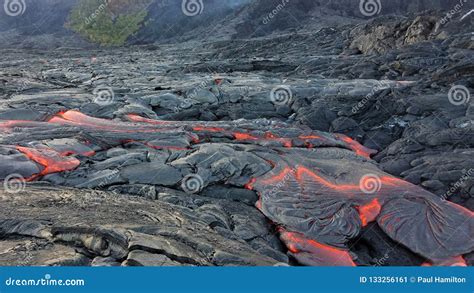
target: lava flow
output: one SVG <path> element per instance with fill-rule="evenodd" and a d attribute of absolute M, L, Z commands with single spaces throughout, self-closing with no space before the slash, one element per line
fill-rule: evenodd
<path fill-rule="evenodd" d="M 347 243 L 359 235 L 362 228 L 375 221 L 388 236 L 435 264 L 449 263 L 453 258 L 473 250 L 474 243 L 447 235 L 459 228 L 471 232 L 474 228 L 472 212 L 456 205 L 442 200 L 421 188 L 382 172 L 370 161 L 354 156 L 350 149 L 360 156 L 369 158 L 373 152 L 346 136 L 279 126 L 242 121 L 236 122 L 187 122 L 157 121 L 134 115 L 126 116 L 131 122 L 115 121 L 91 117 L 77 111 L 64 111 L 45 122 L 11 121 L 0 122 L 0 126 L 8 142 L 22 139 L 22 145 L 15 148 L 33 162 L 43 167 L 42 171 L 28 180 L 51 179 L 54 183 L 63 182 L 82 188 L 86 186 L 103 188 L 113 184 L 118 188 L 123 184 L 126 193 L 129 186 L 137 184 L 161 186 L 172 189 L 185 189 L 181 183 L 191 167 L 206 176 L 206 186 L 213 187 L 228 183 L 233 186 L 254 190 L 259 196 L 256 206 L 268 219 L 280 227 L 280 237 L 297 261 L 309 265 L 332 265 L 353 266 L 354 262 L 347 248 Z M 89 156 L 94 170 L 90 172 L 79 167 L 84 156 Z M 31 132 L 35 143 L 25 141 L 25 135 L 14 128 Z M 160 150 L 158 160 L 148 159 L 151 150 Z M 119 156 L 110 158 L 108 151 L 118 147 Z M 196 181 L 201 189 L 205 181 L 203 176 Z M 147 168 L 152 168 L 161 175 L 148 174 Z M 23 172 L 27 174 L 35 168 L 30 164 Z M 62 173 L 52 178 L 41 178 L 52 173 Z M 123 159 L 138 167 L 123 165 Z M 54 131 L 54 140 L 47 135 Z M 17 158 L 12 156 L 6 166 Z M 109 179 L 102 183 L 104 176 Z"/>
<path fill-rule="evenodd" d="M 57 152 L 52 149 L 48 149 L 40 148 L 36 149 L 18 146 L 17 149 L 19 151 L 31 160 L 39 164 L 45 168 L 31 180 L 39 176 L 43 176 L 45 175 L 73 170 L 80 165 L 80 161 L 73 157 L 64 156 Z"/>
<path fill-rule="evenodd" d="M 335 134 L 335 136 L 348 144 L 352 150 L 353 150 L 359 155 L 368 158 L 370 158 L 376 151 L 367 148 L 362 145 L 356 141 L 344 135 L 340 134 Z"/>
<path fill-rule="evenodd" d="M 313 265 L 317 263 L 321 265 L 338 266 L 355 266 L 351 256 L 348 251 L 339 249 L 326 245 L 320 243 L 314 240 L 305 238 L 304 236 L 298 233 L 288 232 L 283 229 L 280 229 L 280 236 L 283 242 L 285 242 L 290 252 L 294 254 L 297 259 L 302 263 L 306 262 Z"/>
<path fill-rule="evenodd" d="M 378 199 L 377 198 L 376 198 L 369 203 L 358 207 L 357 208 L 360 216 L 361 222 L 364 227 L 369 223 L 375 221 L 375 220 L 380 213 L 381 209 L 381 206 Z"/>
<path fill-rule="evenodd" d="M 349 255 L 337 248 L 343 246 L 346 241 L 358 234 L 362 228 L 375 221 L 392 237 L 430 259 L 442 258 L 433 262 L 437 264 L 445 264 L 460 252 L 470 251 L 472 244 L 463 245 L 461 240 L 444 236 L 444 231 L 455 231 L 460 226 L 469 231 L 474 227 L 472 212 L 466 209 L 445 201 L 416 186 L 397 178 L 381 174 L 368 177 L 351 176 L 340 183 L 328 176 L 316 171 L 318 163 L 302 157 L 303 162 L 293 167 L 275 168 L 273 172 L 259 178 L 252 179 L 245 187 L 256 191 L 261 196 L 255 206 L 275 223 L 284 227 L 285 231 L 292 231 L 300 234 L 282 234 L 282 239 L 292 253 L 301 253 L 311 252 L 326 256 L 322 260 L 311 256 L 298 261 L 322 265 L 349 265 Z M 433 240 L 427 241 L 423 233 L 433 234 Z M 325 168 L 329 169 L 338 167 L 337 162 L 332 165 L 326 163 Z M 438 212 L 442 210 L 451 217 L 445 218 Z M 424 229 L 433 231 L 420 233 L 415 229 Z M 346 183 L 351 177 L 358 184 Z M 447 250 L 457 247 L 455 252 L 439 252 Z M 422 223 L 427 223 L 421 228 L 416 228 Z M 344 259 L 343 264 L 337 261 Z M 401 201 L 405 203 L 396 204 Z M 443 244 L 432 244 L 439 242 Z"/>
<path fill-rule="evenodd" d="M 280 143 L 283 147 L 290 148 L 295 146 L 295 142 L 300 141 L 304 142 L 300 145 L 309 148 L 314 148 L 319 145 L 323 145 L 333 140 L 343 142 L 347 148 L 352 150 L 359 155 L 368 158 L 377 152 L 367 148 L 356 141 L 342 134 L 335 134 L 330 137 L 309 133 L 302 134 L 294 137 L 280 136 L 273 132 L 267 131 L 260 133 L 254 131 L 241 129 L 237 131 L 237 126 L 230 127 L 222 126 L 227 123 L 219 122 L 207 122 L 207 125 L 194 124 L 196 122 L 164 121 L 150 119 L 134 114 L 130 114 L 126 116 L 130 121 L 166 127 L 190 126 L 198 135 L 202 135 L 206 133 L 212 134 L 217 133 L 232 137 L 238 142 L 243 142 L 252 143 L 256 141 L 264 143 L 269 142 Z"/>

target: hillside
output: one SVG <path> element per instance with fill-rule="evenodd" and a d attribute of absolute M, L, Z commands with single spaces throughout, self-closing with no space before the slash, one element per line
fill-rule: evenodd
<path fill-rule="evenodd" d="M 149 44 L 157 42 L 176 42 L 194 40 L 219 40 L 240 38 L 259 37 L 277 33 L 301 31 L 310 31 L 324 27 L 338 26 L 358 23 L 376 16 L 391 14 L 407 15 L 425 10 L 448 10 L 460 5 L 457 0 L 441 1 L 418 0 L 414 1 L 384 1 L 371 12 L 372 6 L 359 6 L 359 1 L 345 0 L 340 1 L 270 0 L 251 1 L 241 0 L 227 1 L 203 0 L 196 13 L 185 13 L 182 1 L 156 0 L 129 1 L 125 0 L 39 0 L 26 0 L 23 13 L 17 16 L 9 16 L 4 11 L 0 11 L 0 36 L 5 40 L 1 45 L 5 47 L 27 46 L 54 47 L 64 46 L 83 47 L 99 45 L 112 46 L 131 44 Z M 462 7 L 457 12 L 468 11 L 468 7 Z M 469 4 L 461 2 L 463 6 Z"/>

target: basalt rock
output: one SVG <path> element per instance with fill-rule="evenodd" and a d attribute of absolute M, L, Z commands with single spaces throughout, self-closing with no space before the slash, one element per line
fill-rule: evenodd
<path fill-rule="evenodd" d="M 444 14 L 426 13 L 416 17 L 387 17 L 383 19 L 348 21 L 362 25 L 340 25 L 246 40 L 199 42 L 86 51 L 64 47 L 55 51 L 21 50 L 2 50 L 0 78 L 0 178 L 3 182 L 0 197 L 0 263 L 23 265 L 164 265 L 423 265 L 472 265 L 472 243 L 465 235 L 472 235 L 473 185 L 473 100 L 468 93 L 473 87 L 470 17 L 461 21 L 459 14 L 440 26 Z"/>
<path fill-rule="evenodd" d="M 76 111 L 66 111 L 58 114 L 43 122 L 31 121 L 9 121 L 3 124 L 3 144 L 31 137 L 42 140 L 11 147 L 10 154 L 13 159 L 34 162 L 41 171 L 26 179 L 52 182 L 56 185 L 67 185 L 79 188 L 104 188 L 109 186 L 142 184 L 182 190 L 190 194 L 199 194 L 203 189 L 217 185 L 254 190 L 260 197 L 254 206 L 276 225 L 276 232 L 287 248 L 290 256 L 300 263 L 308 265 L 355 265 L 347 244 L 359 235 L 363 227 L 374 221 L 392 239 L 434 264 L 458 263 L 462 255 L 474 250 L 474 244 L 462 235 L 474 232 L 474 220 L 472 212 L 442 199 L 416 186 L 380 171 L 369 157 L 376 153 L 342 134 L 331 134 L 269 121 L 207 122 L 179 122 L 154 120 L 135 115 L 125 117 L 131 122 L 113 121 L 91 117 Z M 4 237 L 15 235 L 36 237 L 46 234 L 52 242 L 71 243 L 82 248 L 89 257 L 108 257 L 131 264 L 145 264 L 140 253 L 134 253 L 127 259 L 128 252 L 136 250 L 158 254 L 156 263 L 166 263 L 167 259 L 184 264 L 197 265 L 249 264 L 249 258 L 214 249 L 209 242 L 205 251 L 191 249 L 195 246 L 206 245 L 190 235 L 200 232 L 180 234 L 174 236 L 187 239 L 184 243 L 177 240 L 164 238 L 160 226 L 144 228 L 147 233 L 129 228 L 83 226 L 71 227 L 53 223 L 52 227 L 34 221 L 7 220 L 2 223 Z M 238 210 L 234 201 L 206 196 L 202 200 L 175 195 L 176 204 L 183 206 L 183 212 L 227 239 L 248 242 L 260 237 L 266 241 L 267 250 L 257 249 L 276 260 L 286 260 L 271 242 L 269 227 L 265 227 L 262 216 L 252 219 L 255 210 L 242 203 L 238 203 L 248 211 L 243 214 Z M 102 154 L 120 147 L 129 155 L 121 155 L 124 159 L 112 161 Z M 56 144 L 48 144 L 45 129 L 55 128 L 64 137 L 56 138 Z M 154 213 L 144 210 L 143 214 L 157 224 L 164 221 Z M 4 195 L 9 200 L 10 184 L 17 183 L 5 178 L 7 188 Z M 101 171 L 93 172 L 90 164 L 109 167 Z M 73 138 L 75 143 L 67 149 L 57 141 L 67 143 Z M 26 177 L 28 169 L 18 171 Z M 158 189 L 158 200 L 164 197 Z M 2 164 L 0 168 L 5 169 L 9 166 Z M 208 250 L 214 254 L 204 254 Z"/>

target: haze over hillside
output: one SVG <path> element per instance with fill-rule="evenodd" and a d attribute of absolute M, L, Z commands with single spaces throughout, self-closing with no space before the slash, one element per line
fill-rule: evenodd
<path fill-rule="evenodd" d="M 0 35 L 3 39 L 3 46 L 39 47 L 64 46 L 87 46 L 91 44 L 111 45 L 134 44 L 148 44 L 156 42 L 173 42 L 187 40 L 224 39 L 258 37 L 280 32 L 312 30 L 327 26 L 334 26 L 357 23 L 375 16 L 388 14 L 405 15 L 429 9 L 447 12 L 454 9 L 455 14 L 469 11 L 471 4 L 462 0 L 416 0 L 412 1 L 400 0 L 359 1 L 349 0 L 332 1 L 328 0 L 307 1 L 303 0 L 262 0 L 258 1 L 240 0 L 221 1 L 217 0 L 143 0 L 139 1 L 119 0 L 24 0 L 19 13 L 7 13 L 6 9 L 0 10 Z M 361 11 L 362 3 L 366 2 L 368 13 Z"/>

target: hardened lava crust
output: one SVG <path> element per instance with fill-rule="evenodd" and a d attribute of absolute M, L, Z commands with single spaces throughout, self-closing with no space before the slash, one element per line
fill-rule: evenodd
<path fill-rule="evenodd" d="M 443 15 L 428 12 L 412 17 L 383 16 L 367 20 L 345 18 L 344 24 L 318 28 L 305 26 L 303 31 L 284 31 L 245 39 L 211 40 L 112 48 L 0 49 L 0 265 L 103 266 L 460 266 L 474 265 L 474 102 L 470 95 L 473 87 L 472 19 L 457 17 L 441 25 Z"/>

